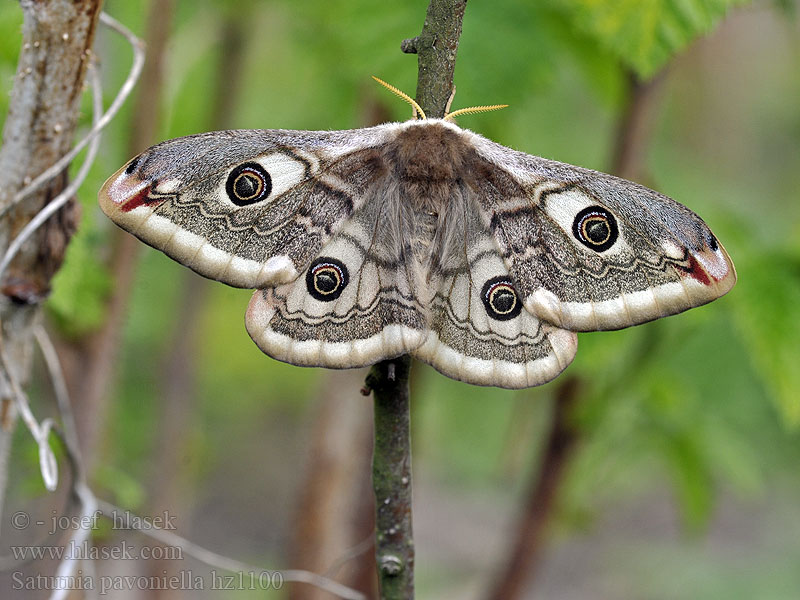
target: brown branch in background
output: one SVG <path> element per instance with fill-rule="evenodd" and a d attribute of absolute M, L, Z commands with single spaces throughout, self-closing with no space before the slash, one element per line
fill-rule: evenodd
<path fill-rule="evenodd" d="M 578 399 L 579 386 L 577 377 L 568 377 L 557 389 L 552 420 L 548 440 L 541 459 L 541 466 L 536 476 L 532 478 L 525 506 L 515 528 L 514 544 L 507 561 L 487 596 L 491 600 L 512 600 L 520 598 L 535 574 L 540 562 L 545 539 L 545 529 L 550 520 L 569 460 L 579 438 L 572 416 L 574 406 Z"/>
<path fill-rule="evenodd" d="M 581 383 L 577 376 L 567 375 L 556 390 L 554 414 L 547 447 L 540 460 L 539 470 L 532 475 L 526 502 L 522 510 L 508 557 L 487 596 L 491 600 L 514 600 L 521 598 L 526 588 L 531 586 L 541 561 L 546 540 L 547 525 L 551 521 L 558 493 L 564 479 L 572 451 L 579 442 L 580 434 L 571 424 L 570 417 L 571 408 L 578 402 L 577 396 Z M 627 90 L 626 99 L 613 142 L 614 148 L 610 171 L 619 176 L 640 181 L 648 177 L 645 168 L 646 150 L 651 138 L 654 118 L 664 78 L 663 71 L 644 83 L 632 71 L 626 71 Z"/>
<path fill-rule="evenodd" d="M 376 556 L 381 594 L 381 598 L 407 600 L 414 597 L 414 550 L 412 526 L 411 489 L 410 398 L 408 382 L 411 360 L 408 355 L 375 364 L 367 378 L 366 389 L 374 392 L 375 444 L 373 458 L 373 485 L 376 507 Z M 466 0 L 430 0 L 422 32 L 416 38 L 404 41 L 401 46 L 402 52 L 418 54 L 418 69 L 417 102 L 430 117 L 443 117 L 453 90 L 453 77 L 458 44 L 461 32 Z"/>
<path fill-rule="evenodd" d="M 610 172 L 621 177 L 640 182 L 647 179 L 646 167 L 647 148 L 652 137 L 652 131 L 666 71 L 662 70 L 651 79 L 643 81 L 632 71 L 626 70 L 625 74 L 627 89 L 625 105 L 617 126 L 613 152 L 610 168 Z"/>
<path fill-rule="evenodd" d="M 68 152 L 73 140 L 84 83 L 102 2 L 98 0 L 52 0 L 48 2 L 20 2 L 24 17 L 22 46 L 0 150 L 0 210 L 5 209 L 22 187 Z M 76 203 L 72 202 L 54 216 L 30 238 L 12 262 L 1 285 L 0 304 L 0 321 L 11 377 L 24 386 L 30 378 L 33 329 L 39 313 L 39 306 L 49 293 L 51 279 L 62 263 L 67 245 L 77 223 Z M 64 171 L 6 213 L 0 221 L 0 255 L 4 254 L 10 242 L 23 227 L 67 185 L 67 175 Z M 4 417 L 0 427 L 0 508 L 4 496 L 10 440 L 16 420 L 9 389 L 0 389 L 0 413 Z"/>
<path fill-rule="evenodd" d="M 191 507 L 187 503 L 185 491 L 186 480 L 184 463 L 194 419 L 198 380 L 197 349 L 202 339 L 202 324 L 201 313 L 206 305 L 211 282 L 188 269 L 181 268 L 178 299 L 180 304 L 170 339 L 166 345 L 167 354 L 159 385 L 160 390 L 158 430 L 153 458 L 154 469 L 149 482 L 150 514 L 162 514 L 165 510 L 178 515 L 185 531 L 187 529 Z M 220 25 L 221 36 L 214 94 L 209 126 L 212 131 L 230 127 L 233 112 L 239 97 L 247 22 L 247 11 L 234 11 Z M 174 560 L 153 561 L 149 575 L 159 577 L 164 572 L 175 573 Z M 164 599 L 181 597 L 183 593 L 178 590 L 153 590 L 153 598 Z M 156 0 L 155 6 L 164 0 Z"/>
<path fill-rule="evenodd" d="M 292 567 L 325 574 L 371 598 L 377 597 L 377 580 L 372 543 L 359 549 L 363 551 L 332 572 L 334 557 L 340 557 L 367 538 L 371 543 L 375 523 L 369 473 L 372 438 L 372 413 L 367 400 L 356 393 L 358 379 L 364 376 L 360 370 L 326 370 L 322 379 L 314 423 L 309 438 L 308 463 L 298 495 L 291 531 L 292 538 L 288 564 Z M 314 586 L 289 586 L 287 597 L 291 600 L 327 600 L 331 595 Z"/>
<path fill-rule="evenodd" d="M 100 329 L 73 342 L 59 341 L 59 349 L 71 395 L 74 400 L 79 438 L 88 473 L 92 472 L 100 436 L 105 429 L 109 401 L 113 391 L 121 347 L 120 338 L 133 287 L 141 243 L 133 236 L 114 226 L 109 238 L 111 252 L 109 271 L 114 280 L 105 320 Z M 168 41 L 174 13 L 174 0 L 152 0 L 149 8 L 146 37 L 147 55 L 134 102 L 130 131 L 129 154 L 134 155 L 154 143 L 159 122 L 164 73 L 164 50 Z"/>

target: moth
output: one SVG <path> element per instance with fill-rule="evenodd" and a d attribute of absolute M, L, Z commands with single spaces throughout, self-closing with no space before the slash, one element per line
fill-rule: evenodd
<path fill-rule="evenodd" d="M 254 341 L 269 356 L 295 365 L 340 368 L 360 367 L 408 353 L 449 376 L 473 384 L 517 388 L 540 385 L 554 378 L 574 360 L 578 332 L 620 329 L 703 305 L 731 290 L 736 278 L 733 262 L 706 224 L 688 208 L 657 192 L 613 176 L 512 150 L 444 119 L 421 119 L 343 131 L 241 130 L 205 133 L 166 141 L 146 150 L 109 178 L 98 193 L 101 208 L 116 224 L 200 274 L 233 286 L 255 289 L 246 313 L 246 329 Z"/>

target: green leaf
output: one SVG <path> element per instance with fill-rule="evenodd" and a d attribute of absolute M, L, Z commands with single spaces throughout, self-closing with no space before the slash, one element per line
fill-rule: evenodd
<path fill-rule="evenodd" d="M 626 66 L 643 78 L 650 77 L 676 53 L 684 48 L 696 38 L 709 32 L 731 7 L 747 3 L 749 0 L 551 0 L 567 14 L 576 26 L 594 38 L 601 47 L 612 52 Z"/>
<path fill-rule="evenodd" d="M 713 468 L 709 461 L 706 439 L 707 423 L 697 416 L 696 408 L 699 404 L 696 390 L 672 376 L 652 372 L 643 383 L 647 390 L 643 406 L 645 418 L 641 426 L 650 428 L 650 434 L 669 470 L 685 527 L 689 532 L 696 533 L 707 525 L 714 505 Z"/>
<path fill-rule="evenodd" d="M 800 426 L 800 352 L 798 344 L 800 337 L 800 255 L 776 251 L 740 261 L 739 280 L 733 292 L 737 294 L 736 320 L 753 364 L 774 400 L 785 422 L 792 427 Z"/>

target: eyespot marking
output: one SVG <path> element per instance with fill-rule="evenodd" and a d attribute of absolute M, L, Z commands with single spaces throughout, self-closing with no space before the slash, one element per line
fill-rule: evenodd
<path fill-rule="evenodd" d="M 328 257 L 320 257 L 311 264 L 306 274 L 306 281 L 307 289 L 311 296 L 320 301 L 327 302 L 337 299 L 349 283 L 349 274 L 347 268 L 341 261 Z"/>
<path fill-rule="evenodd" d="M 263 200 L 269 196 L 272 190 L 272 181 L 270 175 L 259 163 L 249 162 L 237 166 L 229 175 L 226 182 L 226 191 L 229 199 L 238 206 L 247 206 Z"/>
<path fill-rule="evenodd" d="M 484 285 L 481 292 L 481 298 L 487 313 L 492 319 L 503 321 L 512 319 L 520 314 L 522 307 L 522 303 L 512 283 L 507 277 L 500 276 L 488 280 Z"/>
<path fill-rule="evenodd" d="M 572 229 L 574 237 L 584 245 L 597 252 L 602 252 L 612 247 L 618 238 L 618 229 L 616 220 L 612 214 L 604 208 L 599 206 L 590 206 L 580 211 L 574 219 Z"/>

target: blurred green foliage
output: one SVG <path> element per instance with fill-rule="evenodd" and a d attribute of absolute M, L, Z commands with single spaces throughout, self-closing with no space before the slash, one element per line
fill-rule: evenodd
<path fill-rule="evenodd" d="M 552 0 L 570 21 L 587 33 L 600 46 L 607 49 L 623 64 L 644 78 L 651 76 L 677 53 L 699 36 L 708 33 L 731 8 L 738 5 L 748 4 L 751 0 L 605 0 Z"/>
<path fill-rule="evenodd" d="M 688 532 L 701 532 L 708 524 L 721 492 L 758 499 L 779 484 L 798 492 L 796 465 L 800 455 L 800 142 L 798 42 L 793 25 L 770 7 L 748 8 L 750 21 L 773 33 L 770 41 L 743 25 L 686 50 L 689 44 L 712 29 L 738 0 L 550 0 L 546 2 L 506 0 L 468 3 L 456 74 L 456 107 L 507 101 L 512 108 L 461 122 L 506 146 L 602 170 L 608 168 L 616 124 L 627 99 L 626 74 L 632 72 L 646 78 L 673 61 L 654 128 L 647 183 L 680 200 L 705 218 L 736 262 L 740 281 L 727 297 L 682 315 L 624 331 L 582 334 L 576 362 L 566 371 L 583 382 L 577 418 L 584 438 L 569 473 L 560 516 L 565 529 L 585 528 L 593 510 L 648 492 L 669 480 Z M 243 84 L 234 113 L 226 116 L 233 127 L 336 129 L 364 125 L 368 107 L 377 103 L 397 119 L 408 118 L 408 108 L 370 82 L 372 73 L 412 93 L 416 79 L 416 59 L 399 53 L 400 41 L 420 33 L 427 0 L 398 3 L 333 0 L 241 2 L 181 1 L 170 41 L 159 140 L 209 129 L 217 74 L 220 22 L 237 23 L 244 35 Z M 302 428 L 326 379 L 323 371 L 286 366 L 263 356 L 244 332 L 243 315 L 250 293 L 212 284 L 201 316 L 195 360 L 200 378 L 192 425 L 197 432 L 186 467 L 202 501 L 205 476 L 224 467 L 235 471 L 255 439 Z M 415 461 L 447 485 L 466 490 L 523 491 L 549 417 L 549 399 L 558 382 L 520 392 L 474 387 L 449 380 L 423 365 L 414 368 Z M 145 480 L 152 463 L 164 361 L 170 354 L 186 278 L 182 268 L 155 251 L 143 250 L 122 338 L 120 376 L 98 479 L 130 507 L 145 499 L 135 482 Z M 47 309 L 62 334 L 77 340 L 103 324 L 112 279 L 107 271 L 109 224 L 99 212 L 94 195 L 104 180 L 130 157 L 131 101 L 104 134 L 103 149 L 80 195 L 84 215 Z M 765 577 L 740 573 L 734 566 L 717 565 L 719 577 L 734 575 L 730 586 L 696 580 L 705 593 L 674 589 L 672 595 L 654 592 L 658 578 L 641 578 L 640 597 L 729 598 L 736 585 L 749 590 Z M 97 41 L 107 105 L 129 69 L 131 51 L 114 35 L 101 29 Z M 15 3 L 0 4 L 0 78 L 10 90 L 18 48 L 19 10 Z M 637 548 L 644 573 L 688 568 L 702 557 L 664 556 Z M 141 3 L 108 0 L 105 10 L 142 36 L 146 30 Z M 8 94 L 0 94 L 0 114 L 6 114 Z M 288 450 L 282 461 L 302 461 Z M 761 597 L 789 598 L 778 591 Z M 792 580 L 787 571 L 775 581 Z"/>

